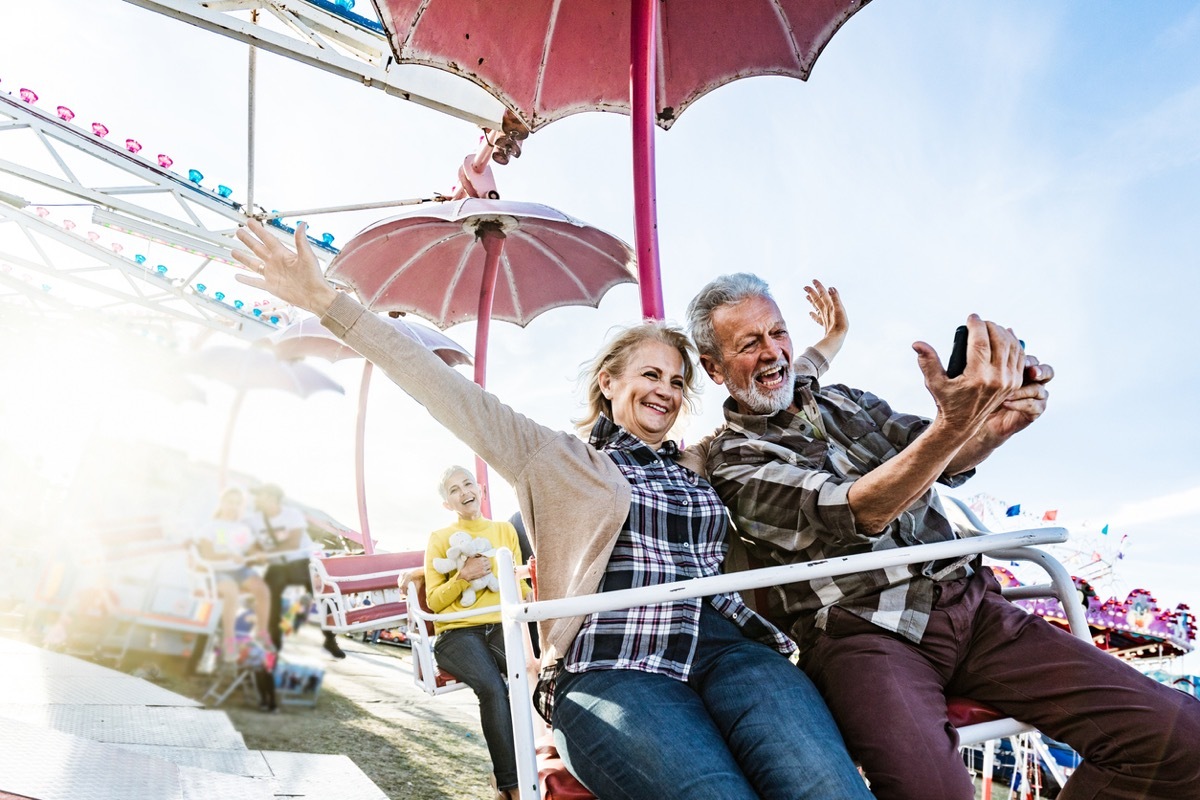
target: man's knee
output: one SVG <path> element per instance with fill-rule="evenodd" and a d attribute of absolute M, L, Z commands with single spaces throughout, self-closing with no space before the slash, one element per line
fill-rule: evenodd
<path fill-rule="evenodd" d="M 1180 692 L 1176 713 L 1162 720 L 1160 740 L 1161 761 L 1158 771 L 1187 793 L 1175 795 L 1179 797 L 1200 797 L 1200 758 L 1196 757 L 1200 750 L 1200 701 Z"/>

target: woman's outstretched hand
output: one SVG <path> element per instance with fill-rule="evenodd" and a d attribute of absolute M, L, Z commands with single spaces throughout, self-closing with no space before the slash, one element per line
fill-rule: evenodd
<path fill-rule="evenodd" d="M 337 291 L 326 281 L 307 238 L 305 223 L 298 223 L 295 232 L 296 252 L 279 242 L 258 220 L 250 219 L 245 227 L 236 231 L 237 239 L 250 250 L 233 249 L 232 254 L 235 259 L 258 277 L 237 274 L 236 280 L 243 284 L 264 290 L 285 302 L 309 311 L 319 316 L 324 314 L 337 296 Z"/>

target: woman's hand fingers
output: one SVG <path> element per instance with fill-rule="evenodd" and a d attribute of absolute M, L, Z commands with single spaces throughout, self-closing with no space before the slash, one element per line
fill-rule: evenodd
<path fill-rule="evenodd" d="M 260 278 L 241 274 L 235 274 L 234 277 L 236 281 L 245 285 L 261 290 L 266 291 L 266 284 L 264 280 Z"/>
<path fill-rule="evenodd" d="M 269 256 L 270 252 L 268 244 L 274 240 L 265 231 L 257 220 L 249 219 L 246 227 L 240 227 L 235 234 L 239 241 L 247 247 L 250 252 L 259 259 L 265 261 Z"/>
<path fill-rule="evenodd" d="M 263 262 L 256 256 L 252 253 L 235 247 L 231 252 L 234 259 L 247 269 L 258 274 L 262 274 L 264 267 Z"/>

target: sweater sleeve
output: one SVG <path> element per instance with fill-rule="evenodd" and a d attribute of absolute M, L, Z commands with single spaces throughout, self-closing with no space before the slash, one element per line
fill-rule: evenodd
<path fill-rule="evenodd" d="M 436 531 L 431 537 L 428 543 L 425 556 L 425 581 L 426 601 L 433 613 L 440 613 L 460 598 L 463 592 L 469 585 L 468 581 L 458 578 L 456 571 L 449 575 L 441 573 L 433 568 L 433 559 L 445 557 L 448 546 L 448 536 Z"/>

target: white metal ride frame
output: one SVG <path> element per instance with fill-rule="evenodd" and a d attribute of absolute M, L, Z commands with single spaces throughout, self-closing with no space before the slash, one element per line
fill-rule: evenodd
<path fill-rule="evenodd" d="M 248 339 L 257 339 L 277 329 L 267 320 L 254 315 L 251 307 L 238 308 L 194 287 L 215 264 L 225 271 L 232 268 L 233 233 L 248 217 L 241 205 L 154 162 L 4 92 L 0 97 L 0 232 L 20 231 L 34 256 L 1 252 L 0 295 L 20 293 L 34 306 L 63 311 L 79 311 L 79 305 L 44 291 L 35 281 L 21 278 L 21 273 L 35 274 L 52 284 L 63 280 L 103 300 L 87 307 L 92 310 L 142 313 L 146 317 L 193 323 Z M 36 207 L 67 204 L 90 209 L 91 223 L 174 247 L 200 260 L 185 278 L 167 276 L 82 234 L 35 213 Z M 108 168 L 88 171 L 129 176 L 127 185 L 101 185 L 81 179 L 80 158 L 101 162 Z M 337 250 L 314 238 L 314 250 L 325 267 Z M 33 141 L 47 158 L 9 158 L 25 151 Z M 284 241 L 290 241 L 289 228 L 270 226 Z M 69 202 L 54 202 L 33 196 L 40 192 Z M 68 150 L 77 169 L 73 170 L 64 156 Z M 79 260 L 61 255 L 68 247 Z M 51 251 L 44 243 L 60 245 Z"/>
<path fill-rule="evenodd" d="M 506 547 L 497 552 L 497 572 L 500 582 L 502 621 L 507 659 L 507 675 L 516 747 L 520 800 L 535 800 L 542 795 L 537 769 L 529 678 L 526 670 L 524 638 L 528 622 L 586 615 L 599 612 L 786 584 L 902 565 L 984 553 L 998 559 L 1034 561 L 1048 571 L 1052 585 L 1037 587 L 1062 597 L 1074 635 L 1091 642 L 1087 625 L 1078 604 L 1071 602 L 1075 587 L 1064 567 L 1035 546 L 1065 542 L 1069 535 L 1064 527 L 994 533 L 972 524 L 960 539 L 782 566 L 776 566 L 646 587 L 544 601 L 521 602 L 512 554 Z M 1031 727 L 1012 719 L 1000 719 L 959 728 L 961 746 L 1032 731 Z"/>
<path fill-rule="evenodd" d="M 377 21 L 362 17 L 331 2 L 296 0 L 125 0 L 130 3 L 326 71 L 485 128 L 500 129 L 505 108 L 499 102 L 468 82 L 432 68 L 397 64 L 382 26 Z M 249 19 L 253 11 L 257 13 L 258 23 Z"/>

